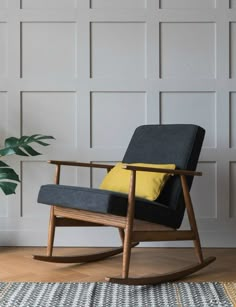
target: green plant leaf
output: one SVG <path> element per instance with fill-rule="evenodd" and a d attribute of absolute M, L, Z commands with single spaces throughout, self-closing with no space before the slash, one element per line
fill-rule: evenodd
<path fill-rule="evenodd" d="M 39 140 L 46 139 L 56 139 L 52 136 L 48 136 L 40 135 L 36 138 Z"/>
<path fill-rule="evenodd" d="M 19 183 L 20 179 L 19 181 L 19 176 L 17 174 L 12 168 L 8 168 L 4 167 L 5 168 L 0 168 L 0 180 L 6 179 L 11 180 L 18 181 Z"/>
<path fill-rule="evenodd" d="M 7 195 L 14 194 L 17 184 L 16 182 L 20 182 L 19 177 L 15 171 L 6 164 L 4 162 L 0 161 L 0 187 L 6 196 Z M 12 181 L 17 181 L 15 182 L 10 182 Z"/>
<path fill-rule="evenodd" d="M 1 161 L 0 162 L 0 167 L 7 167 L 9 166 L 5 163 Z"/>
<path fill-rule="evenodd" d="M 18 142 L 18 138 L 14 137 L 10 137 L 6 139 L 5 142 L 5 147 L 11 147 L 15 146 Z"/>
<path fill-rule="evenodd" d="M 49 144 L 38 140 L 36 141 L 35 142 L 43 146 L 47 146 L 51 144 Z"/>
<path fill-rule="evenodd" d="M 25 151 L 31 156 L 33 156 L 42 155 L 40 153 L 34 150 L 31 146 L 27 145 L 24 145 L 22 146 Z"/>
<path fill-rule="evenodd" d="M 54 137 L 50 136 L 46 136 L 38 134 L 36 134 L 31 136 L 30 136 L 28 140 L 30 142 L 34 141 L 35 142 L 39 141 L 39 140 L 54 139 Z"/>
<path fill-rule="evenodd" d="M 43 141 L 53 139 L 55 138 L 51 136 L 46 136 L 39 134 L 35 134 L 30 136 L 23 136 L 19 138 L 14 137 L 10 137 L 5 140 L 5 147 L 0 150 L 0 157 L 14 154 L 22 156 L 36 156 L 42 154 L 31 147 L 32 143 L 38 144 L 44 146 L 48 146 L 49 144 Z M 4 162 L 0 161 L 0 187 L 5 195 L 14 194 L 17 186 L 17 182 L 20 182 L 18 174 L 10 167 Z"/>
<path fill-rule="evenodd" d="M 15 152 L 12 148 L 8 147 L 9 148 L 4 148 L 0 150 L 0 156 L 4 156 L 8 155 L 15 154 Z"/>
<path fill-rule="evenodd" d="M 3 156 L 10 155 L 14 154 L 22 156 L 33 156 L 40 155 L 40 153 L 34 150 L 29 144 L 33 143 L 37 143 L 40 145 L 44 146 L 48 146 L 50 144 L 41 141 L 44 140 L 54 139 L 54 137 L 50 136 L 46 136 L 38 134 L 35 134 L 31 136 L 23 136 L 19 138 L 13 137 L 7 138 L 5 141 L 5 148 L 1 149 L 0 152 L 0 156 Z"/>
<path fill-rule="evenodd" d="M 23 151 L 23 150 L 19 148 L 15 148 L 14 151 L 15 154 L 17 155 L 24 156 L 28 156 L 28 154 Z"/>
<path fill-rule="evenodd" d="M 1 181 L 3 182 L 0 182 L 0 187 L 6 196 L 7 195 L 15 194 L 15 189 L 16 191 L 17 184 L 15 183 L 5 181 Z"/>

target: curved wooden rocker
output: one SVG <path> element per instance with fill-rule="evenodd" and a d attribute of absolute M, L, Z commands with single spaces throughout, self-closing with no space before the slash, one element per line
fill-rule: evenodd
<path fill-rule="evenodd" d="M 194 273 L 210 264 L 211 263 L 217 259 L 214 257 L 208 257 L 201 263 L 185 267 L 181 270 L 171 272 L 154 276 L 142 277 L 135 278 L 129 277 L 130 278 L 114 277 L 106 277 L 105 280 L 109 282 L 120 284 L 129 285 L 151 285 L 161 283 L 169 282 L 181 279 L 189 275 Z"/>
<path fill-rule="evenodd" d="M 122 277 L 106 277 L 107 281 L 120 284 L 136 285 L 155 284 L 180 279 L 205 267 L 214 261 L 216 257 L 203 258 L 201 246 L 194 212 L 189 191 L 191 187 L 193 177 L 203 175 L 195 171 L 200 153 L 205 132 L 201 127 L 193 125 L 148 125 L 137 128 L 132 138 L 123 160 L 126 169 L 130 171 L 130 182 L 128 195 L 121 196 L 111 191 L 77 187 L 63 186 L 59 184 L 61 166 L 68 166 L 105 168 L 108 172 L 112 169 L 112 165 L 64 161 L 48 161 L 56 166 L 55 184 L 42 186 L 39 193 L 38 202 L 51 205 L 48 242 L 47 256 L 35 255 L 34 259 L 44 261 L 66 263 L 89 262 L 103 259 L 123 252 Z M 129 272 L 131 248 L 144 241 L 175 241 L 178 240 L 193 240 L 198 263 L 184 268 L 180 270 L 160 275 L 136 278 L 129 277 Z M 73 256 L 52 256 L 53 243 L 56 226 L 106 226 L 118 228 L 123 246 L 112 250 L 89 255 Z M 135 197 L 136 181 L 136 173 L 141 171 L 149 173 L 163 173 L 172 175 L 166 184 L 159 197 L 154 201 L 148 201 Z M 131 163 L 136 162 L 152 164 L 176 164 L 177 170 L 131 165 Z M 177 230 L 182 222 L 185 209 L 189 220 L 190 230 Z M 88 205 L 86 201 L 89 197 Z"/>
<path fill-rule="evenodd" d="M 76 263 L 91 262 L 100 260 L 119 254 L 123 252 L 123 247 L 119 247 L 114 249 L 105 251 L 98 253 L 88 254 L 84 255 L 66 256 L 53 256 L 35 255 L 34 254 L 33 259 L 41 261 L 49 262 L 62 263 Z M 139 243 L 133 243 L 131 247 L 135 247 Z"/>

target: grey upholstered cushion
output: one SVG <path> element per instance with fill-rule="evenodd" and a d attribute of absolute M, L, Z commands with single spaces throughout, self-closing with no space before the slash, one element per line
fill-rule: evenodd
<path fill-rule="evenodd" d="M 127 195 L 120 193 L 103 190 L 61 185 L 49 184 L 41 187 L 38 198 L 38 202 L 46 204 L 57 204 L 58 206 L 93 211 L 93 212 L 106 213 L 125 216 L 127 211 Z M 135 217 L 139 219 L 149 220 L 149 221 L 164 224 L 171 227 L 178 226 L 178 220 L 174 210 L 171 209 L 166 206 L 159 203 L 137 198 L 136 201 Z"/>
<path fill-rule="evenodd" d="M 138 127 L 134 133 L 127 150 L 123 159 L 123 163 L 133 163 L 137 162 L 148 163 L 155 163 L 160 164 L 171 163 L 175 164 L 177 169 L 191 170 L 195 170 L 197 165 L 199 156 L 204 138 L 205 130 L 199 126 L 187 124 L 175 124 L 173 125 L 147 125 Z M 161 194 L 158 199 L 158 202 L 165 204 L 175 210 L 181 224 L 184 213 L 185 205 L 184 207 L 182 190 L 179 176 L 174 176 L 168 180 Z M 191 188 L 193 177 L 188 177 L 187 180 L 189 188 Z"/>
<path fill-rule="evenodd" d="M 167 163 L 176 164 L 178 169 L 195 170 L 197 165 L 205 132 L 201 127 L 194 125 L 184 125 L 146 125 L 138 127 L 135 131 L 123 159 L 123 163 L 144 163 L 163 164 Z M 46 185 L 41 187 L 38 199 L 38 202 L 48 204 L 55 204 L 62 206 L 87 210 L 91 211 L 121 215 L 125 215 L 127 208 L 127 195 L 123 194 L 95 189 L 57 185 Z M 184 207 L 182 191 L 179 176 L 174 176 L 169 179 L 158 199 L 153 202 L 141 199 L 137 199 L 135 207 L 135 216 L 138 218 L 176 228 L 180 227 L 184 213 Z M 188 177 L 187 181 L 190 189 L 192 182 L 192 177 Z"/>

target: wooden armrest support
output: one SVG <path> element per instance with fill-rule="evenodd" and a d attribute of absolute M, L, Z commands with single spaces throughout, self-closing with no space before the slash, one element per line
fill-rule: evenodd
<path fill-rule="evenodd" d="M 57 165 L 62 166 L 60 165 L 68 166 L 72 166 L 85 167 L 102 168 L 111 169 L 115 166 L 114 165 L 104 164 L 92 163 L 88 163 L 72 161 L 67 161 L 53 160 L 49 160 L 48 163 Z"/>
<path fill-rule="evenodd" d="M 126 165 L 123 168 L 128 170 L 139 171 L 154 172 L 165 173 L 173 175 L 178 175 L 195 176 L 202 176 L 202 173 L 200 172 L 190 171 L 186 170 L 182 170 L 176 169 L 178 170 L 173 170 L 161 168 L 154 168 L 146 167 Z"/>

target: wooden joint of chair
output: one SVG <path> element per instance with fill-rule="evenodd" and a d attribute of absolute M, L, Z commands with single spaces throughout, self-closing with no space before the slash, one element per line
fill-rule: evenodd
<path fill-rule="evenodd" d="M 202 176 L 202 172 L 191 171 L 187 170 L 175 169 L 175 170 L 160 168 L 156 168 L 139 166 L 129 165 L 127 164 L 123 166 L 123 170 L 124 169 L 135 171 L 139 171 L 152 172 L 164 173 L 169 174 L 175 176 L 173 175 L 178 175 L 195 176 Z"/>

